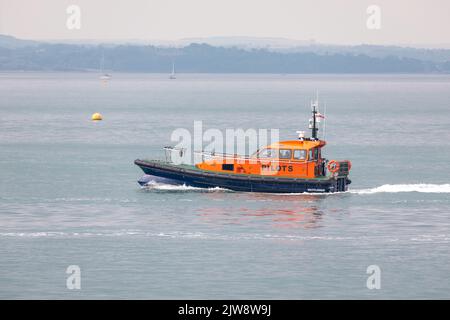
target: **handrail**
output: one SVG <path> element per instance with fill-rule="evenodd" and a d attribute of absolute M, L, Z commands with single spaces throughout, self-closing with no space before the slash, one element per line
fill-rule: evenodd
<path fill-rule="evenodd" d="M 221 153 L 217 152 L 198 151 L 193 151 L 194 154 L 207 154 L 213 156 L 219 155 L 226 156 L 235 157 L 239 157 L 247 159 L 251 159 L 251 157 L 247 156 L 242 156 L 234 154 Z M 178 148 L 167 146 L 162 149 L 174 151 L 183 151 L 187 149 L 185 148 Z"/>
<path fill-rule="evenodd" d="M 277 158 L 262 158 L 245 156 L 234 154 L 221 153 L 202 151 L 193 151 L 194 154 L 206 155 L 213 158 L 229 158 L 242 161 L 249 160 L 259 161 L 272 162 L 272 161 L 280 163 L 297 164 L 301 163 L 306 164 L 313 162 L 318 162 L 315 160 L 296 160 Z M 178 148 L 167 146 L 162 149 L 170 151 L 180 151 L 184 152 L 187 148 Z M 203 157 L 202 160 L 203 162 Z"/>

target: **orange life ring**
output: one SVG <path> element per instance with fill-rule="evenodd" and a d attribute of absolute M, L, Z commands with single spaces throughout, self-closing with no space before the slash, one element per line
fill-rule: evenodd
<path fill-rule="evenodd" d="M 330 172 L 335 173 L 338 171 L 339 171 L 340 166 L 339 162 L 335 160 L 331 160 L 328 164 L 327 167 Z"/>

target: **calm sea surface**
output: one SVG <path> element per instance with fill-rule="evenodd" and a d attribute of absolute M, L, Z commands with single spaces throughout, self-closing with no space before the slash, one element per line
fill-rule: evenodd
<path fill-rule="evenodd" d="M 450 298 L 450 76 L 368 75 L 178 75 L 178 79 L 170 80 L 164 75 L 115 74 L 108 84 L 101 83 L 96 74 L 55 73 L 0 73 L 0 298 L 269 298 L 289 299 L 346 298 L 380 299 L 385 298 Z M 352 159 L 350 192 L 330 195 L 282 195 L 241 193 L 218 190 L 201 191 L 180 187 L 157 186 L 151 189 L 141 189 L 135 181 L 143 174 L 132 162 L 137 158 L 156 158 L 162 156 L 161 147 L 172 144 L 169 137 L 176 127 L 192 131 L 194 120 L 202 120 L 204 128 L 279 128 L 281 140 L 295 138 L 295 131 L 305 129 L 309 115 L 309 102 L 317 89 L 326 105 L 327 122 L 325 155 L 330 159 Z M 66 286 L 68 265 L 78 265 L 81 270 L 81 290 L 69 290 Z M 381 289 L 369 290 L 366 285 L 369 265 L 377 265 L 381 271 Z M 95 124 L 89 119 L 93 112 L 102 112 L 104 120 Z"/>

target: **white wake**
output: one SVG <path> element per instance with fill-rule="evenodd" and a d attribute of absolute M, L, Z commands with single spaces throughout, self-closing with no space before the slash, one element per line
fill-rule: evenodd
<path fill-rule="evenodd" d="M 188 186 L 184 184 L 182 185 L 176 185 L 161 183 L 159 182 L 151 181 L 142 188 L 147 189 L 166 191 L 197 191 L 201 192 L 222 191 L 229 191 L 226 189 L 218 187 L 210 188 L 203 188 Z"/>
<path fill-rule="evenodd" d="M 405 193 L 409 192 L 430 193 L 450 193 L 450 184 L 386 184 L 381 186 L 372 188 L 362 189 L 350 189 L 347 193 L 356 194 L 365 194 L 388 193 Z M 205 189 L 206 188 L 201 188 L 184 185 L 173 185 L 152 181 L 142 188 L 164 191 L 179 191 L 184 192 L 188 191 L 207 192 L 213 192 L 218 191 L 231 192 L 228 189 L 217 187 Z M 293 194 L 280 193 L 280 195 L 299 195 L 312 194 L 310 193 L 291 193 Z M 324 193 L 316 193 L 320 195 Z"/>
<path fill-rule="evenodd" d="M 365 189 L 353 190 L 349 190 L 349 193 L 364 194 L 387 193 L 411 192 L 430 193 L 450 193 L 450 184 L 386 184 L 381 186 L 373 188 Z"/>

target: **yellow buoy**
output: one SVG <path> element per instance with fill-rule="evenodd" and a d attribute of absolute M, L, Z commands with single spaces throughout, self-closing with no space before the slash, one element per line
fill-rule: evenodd
<path fill-rule="evenodd" d="M 93 114 L 91 119 L 94 121 L 98 121 L 102 120 L 102 115 L 99 113 L 95 113 Z"/>

